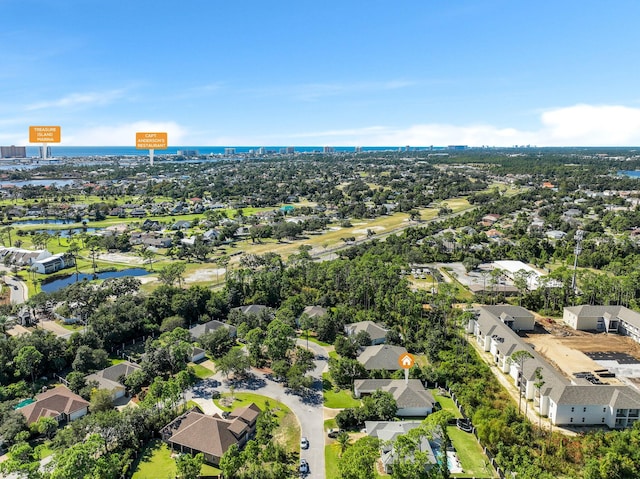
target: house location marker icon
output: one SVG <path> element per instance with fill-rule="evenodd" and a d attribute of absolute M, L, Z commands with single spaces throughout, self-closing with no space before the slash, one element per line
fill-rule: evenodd
<path fill-rule="evenodd" d="M 407 370 L 414 366 L 415 362 L 414 356 L 409 353 L 404 353 L 399 356 L 398 361 L 400 367 Z"/>

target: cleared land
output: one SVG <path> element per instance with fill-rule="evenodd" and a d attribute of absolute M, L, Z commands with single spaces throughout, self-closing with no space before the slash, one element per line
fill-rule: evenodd
<path fill-rule="evenodd" d="M 584 353 L 599 352 L 624 353 L 636 358 L 640 363 L 640 344 L 625 336 L 589 333 L 584 331 L 576 331 L 566 326 L 546 320 L 544 329 L 540 328 L 538 332 L 529 333 L 524 339 L 527 343 L 532 344 L 537 352 L 543 356 L 552 364 L 569 378 L 573 378 L 573 373 L 587 371 L 591 372 L 604 368 Z M 618 380 L 608 377 L 605 381 L 610 384 L 621 384 Z"/>

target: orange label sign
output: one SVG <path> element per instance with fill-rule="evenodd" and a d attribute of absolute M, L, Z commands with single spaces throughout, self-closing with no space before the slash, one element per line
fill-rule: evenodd
<path fill-rule="evenodd" d="M 399 356 L 398 362 L 402 369 L 409 369 L 414 366 L 415 362 L 414 356 L 409 353 L 404 353 Z"/>
<path fill-rule="evenodd" d="M 136 132 L 136 149 L 155 149 L 162 150 L 168 148 L 168 136 L 166 132 Z"/>
<path fill-rule="evenodd" d="M 32 143 L 59 143 L 61 140 L 61 126 L 29 126 L 29 141 Z"/>

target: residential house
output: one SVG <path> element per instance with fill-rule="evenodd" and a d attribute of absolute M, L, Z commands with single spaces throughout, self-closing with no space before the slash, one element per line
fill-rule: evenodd
<path fill-rule="evenodd" d="M 178 230 L 187 229 L 191 227 L 191 222 L 189 221 L 183 220 L 179 220 L 174 223 L 171 227 L 172 230 Z"/>
<path fill-rule="evenodd" d="M 127 361 L 122 362 L 96 372 L 85 377 L 87 382 L 96 381 L 99 389 L 105 389 L 111 392 L 113 400 L 116 400 L 126 395 L 126 388 L 124 385 L 124 379 L 132 373 L 140 369 L 138 364 Z"/>
<path fill-rule="evenodd" d="M 364 366 L 366 370 L 386 370 L 393 371 L 401 369 L 401 367 L 398 360 L 401 355 L 407 353 L 407 351 L 404 347 L 381 344 L 382 345 L 368 346 L 358 355 L 357 360 Z"/>
<path fill-rule="evenodd" d="M 381 448 L 380 455 L 381 463 L 386 474 L 391 474 L 393 469 L 393 464 L 398 460 L 398 456 L 394 448 L 394 443 L 399 436 L 407 434 L 408 432 L 421 426 L 421 422 L 417 421 L 365 421 L 365 431 L 370 437 L 374 437 L 380 439 Z M 426 454 L 426 460 L 425 469 L 427 470 L 437 463 L 436 453 L 440 448 L 441 441 L 437 438 L 430 442 L 426 434 L 421 439 L 418 445 L 418 450 Z"/>
<path fill-rule="evenodd" d="M 209 242 L 218 240 L 221 237 L 222 233 L 218 230 L 214 229 L 210 229 L 208 230 L 202 234 L 202 240 L 205 242 Z"/>
<path fill-rule="evenodd" d="M 231 336 L 235 338 L 237 329 L 235 326 L 215 320 L 213 320 L 202 324 L 198 324 L 192 327 L 189 331 L 191 336 L 194 341 L 199 339 L 203 335 L 217 330 L 221 328 L 227 328 Z"/>
<path fill-rule="evenodd" d="M 221 457 L 234 443 L 242 448 L 255 432 L 256 423 L 260 410 L 254 403 L 246 407 L 234 410 L 226 420 L 216 415 L 210 416 L 204 414 L 195 408 L 183 414 L 163 428 L 160 432 L 162 439 L 166 441 L 173 450 L 192 454 L 203 453 L 206 462 L 211 464 L 218 465 Z"/>
<path fill-rule="evenodd" d="M 560 240 L 564 238 L 567 234 L 566 232 L 558 230 L 550 230 L 545 233 L 546 237 L 553 240 Z"/>
<path fill-rule="evenodd" d="M 25 417 L 28 424 L 36 423 L 41 417 L 52 417 L 60 423 L 75 420 L 87 414 L 90 403 L 75 393 L 65 386 L 58 386 L 37 395 L 34 402 L 18 409 Z"/>
<path fill-rule="evenodd" d="M 360 322 L 352 323 L 345 325 L 344 329 L 347 336 L 356 336 L 359 332 L 364 331 L 368 333 L 371 339 L 371 345 L 377 345 L 385 343 L 388 330 L 371 321 L 362 321 Z"/>
<path fill-rule="evenodd" d="M 498 214 L 488 214 L 482 217 L 482 221 L 487 223 L 492 224 L 496 222 L 500 217 L 500 215 Z"/>
<path fill-rule="evenodd" d="M 300 319 L 304 314 L 311 319 L 315 324 L 319 318 L 323 317 L 327 314 L 327 310 L 325 308 L 315 305 L 317 306 L 309 306 L 305 307 L 301 315 L 296 321 L 297 326 L 300 326 Z"/>
<path fill-rule="evenodd" d="M 378 390 L 385 391 L 391 393 L 396 402 L 398 408 L 396 415 L 400 417 L 424 417 L 433 412 L 435 401 L 433 397 L 429 391 L 425 389 L 422 383 L 419 379 L 400 380 L 390 379 L 359 379 L 354 381 L 354 397 L 359 398 L 365 395 L 369 395 Z"/>
<path fill-rule="evenodd" d="M 148 247 L 157 248 L 170 248 L 173 243 L 170 237 L 159 236 L 157 237 L 144 237 L 142 240 L 142 244 Z"/>
<path fill-rule="evenodd" d="M 161 228 L 160 222 L 156 220 L 146 219 L 142 224 L 141 228 L 145 231 L 159 231 Z"/>
<path fill-rule="evenodd" d="M 196 363 L 205 359 L 206 357 L 206 350 L 198 347 L 193 346 L 191 350 L 190 358 L 190 362 L 192 362 Z"/>
<path fill-rule="evenodd" d="M 234 308 L 232 308 L 232 311 L 235 310 L 239 311 L 244 314 L 253 314 L 257 315 L 258 314 L 262 311 L 266 309 L 271 309 L 266 306 L 262 305 L 251 304 L 253 305 L 246 305 Z"/>
<path fill-rule="evenodd" d="M 131 217 L 141 218 L 146 216 L 147 214 L 144 208 L 135 208 L 133 209 L 132 209 L 130 213 L 129 213 Z"/>

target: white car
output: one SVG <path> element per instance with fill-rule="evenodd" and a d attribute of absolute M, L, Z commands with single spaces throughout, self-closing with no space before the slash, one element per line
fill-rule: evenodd
<path fill-rule="evenodd" d="M 305 474 L 309 473 L 309 466 L 307 461 L 303 458 L 302 460 L 301 458 L 299 470 L 301 474 Z"/>
<path fill-rule="evenodd" d="M 309 442 L 307 438 L 308 437 L 302 437 L 300 443 L 301 450 L 302 449 L 308 449 L 309 447 Z"/>

